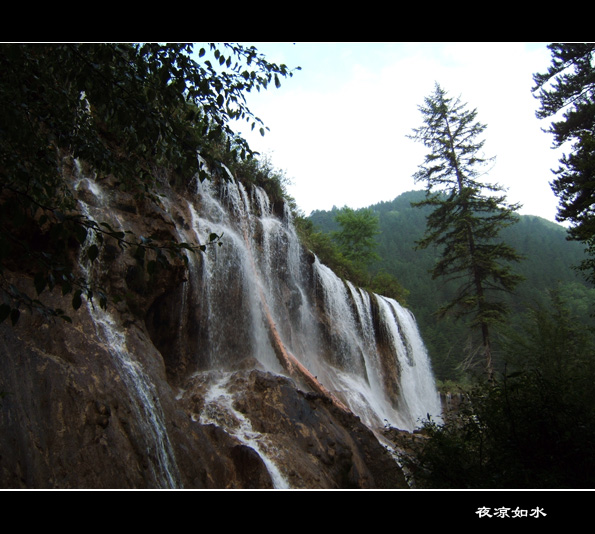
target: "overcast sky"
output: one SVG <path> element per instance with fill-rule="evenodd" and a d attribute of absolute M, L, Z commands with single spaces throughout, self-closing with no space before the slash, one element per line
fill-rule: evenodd
<path fill-rule="evenodd" d="M 495 166 L 483 180 L 506 186 L 509 201 L 523 204 L 520 214 L 533 214 L 555 221 L 557 201 L 549 185 L 560 154 L 552 149 L 552 135 L 541 131 L 549 125 L 534 116 L 539 103 L 531 93 L 533 73 L 545 72 L 552 60 L 546 43 L 267 43 L 253 43 L 270 61 L 303 68 L 282 82 L 281 88 L 248 95 L 248 106 L 271 130 L 264 136 L 243 132 L 254 149 L 269 156 L 273 165 L 284 172 L 292 182 L 289 192 L 306 215 L 315 209 L 328 210 L 334 206 L 360 208 L 382 201 L 390 201 L 403 192 L 423 188 L 423 184 L 415 184 L 412 177 L 425 154 L 425 147 L 406 137 L 423 122 L 418 107 L 433 90 L 436 81 L 453 97 L 460 96 L 470 109 L 477 108 L 479 122 L 486 124 L 484 152 L 487 157 L 496 156 Z"/>

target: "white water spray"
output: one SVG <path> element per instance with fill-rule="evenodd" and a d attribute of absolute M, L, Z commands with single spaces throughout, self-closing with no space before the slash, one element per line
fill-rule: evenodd
<path fill-rule="evenodd" d="M 164 421 L 165 419 L 159 401 L 159 397 L 154 387 L 138 362 L 133 360 L 126 345 L 126 336 L 124 332 L 120 331 L 112 317 L 102 310 L 95 309 L 88 303 L 89 313 L 93 318 L 98 338 L 104 341 L 105 346 L 119 372 L 119 376 L 124 382 L 136 416 L 134 420 L 141 425 L 143 439 L 147 456 L 150 460 L 149 467 L 156 486 L 160 488 L 178 488 L 182 486 L 174 454 Z"/>
<path fill-rule="evenodd" d="M 237 438 L 240 442 L 256 451 L 264 463 L 270 475 L 275 489 L 286 489 L 290 487 L 288 482 L 275 463 L 274 453 L 270 452 L 274 450 L 274 446 L 268 443 L 266 436 L 254 430 L 249 420 L 240 412 L 233 407 L 233 397 L 226 387 L 230 375 L 224 375 L 213 383 L 204 398 L 204 407 L 200 415 L 199 421 L 203 424 L 214 424 L 224 429 L 231 435 Z"/>

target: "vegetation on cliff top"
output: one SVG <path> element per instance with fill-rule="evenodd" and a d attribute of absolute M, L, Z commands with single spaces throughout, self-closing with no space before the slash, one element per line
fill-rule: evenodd
<path fill-rule="evenodd" d="M 345 206 L 342 210 L 333 211 L 332 216 L 333 231 L 328 232 L 318 227 L 311 218 L 300 215 L 295 220 L 297 229 L 301 242 L 310 250 L 315 253 L 321 262 L 330 268 L 340 277 L 364 289 L 392 298 L 405 305 L 408 292 L 394 275 L 382 269 L 373 271 L 371 267 L 380 258 L 376 253 L 377 244 L 376 237 L 379 232 L 379 223 L 377 215 L 370 210 L 353 210 Z"/>
<path fill-rule="evenodd" d="M 199 152 L 214 172 L 224 155 L 227 162 L 239 162 L 255 156 L 245 140 L 233 133 L 232 120 L 246 121 L 264 134 L 266 127 L 247 107 L 245 93 L 280 85 L 281 78 L 293 75 L 288 66 L 272 64 L 254 48 L 227 43 L 220 46 L 213 44 L 194 53 L 192 44 L 161 45 L 149 43 L 139 44 L 0 44 L 0 125 L 0 321 L 9 317 L 15 325 L 23 308 L 34 309 L 46 315 L 67 317 L 65 310 L 49 309 L 42 301 L 42 292 L 56 288 L 72 298 L 72 308 L 79 308 L 83 296 L 91 301 L 95 296 L 104 307 L 109 296 L 76 272 L 69 252 L 97 237 L 97 245 L 89 247 L 89 260 L 96 260 L 105 235 L 117 240 L 121 247 L 153 255 L 153 262 L 167 264 L 168 256 L 185 257 L 186 252 L 203 250 L 204 244 L 166 243 L 127 234 L 85 216 L 78 210 L 72 189 L 72 167 L 75 159 L 91 167 L 99 176 L 115 175 L 117 187 L 143 198 L 156 199 L 163 170 L 167 171 L 172 185 L 189 184 L 195 177 L 206 178 L 196 156 Z M 34 280 L 36 295 L 25 294 L 9 280 L 9 272 L 22 272 Z"/>

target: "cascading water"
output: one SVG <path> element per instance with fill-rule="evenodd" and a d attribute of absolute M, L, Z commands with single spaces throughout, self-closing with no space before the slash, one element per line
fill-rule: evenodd
<path fill-rule="evenodd" d="M 197 257 L 190 254 L 188 280 L 180 293 L 179 308 L 185 324 L 180 324 L 178 335 L 183 338 L 186 326 L 193 329 L 194 348 L 190 347 L 196 371 L 210 376 L 205 382 L 212 384 L 204 400 L 203 412 L 192 420 L 221 425 L 231 435 L 258 452 L 267 466 L 275 487 L 286 487 L 287 483 L 274 463 L 275 454 L 267 440 L 253 431 L 249 423 L 233 406 L 234 393 L 220 377 L 227 377 L 239 368 L 259 367 L 269 372 L 288 376 L 330 398 L 338 406 L 352 412 L 377 433 L 387 424 L 411 432 L 426 416 L 440 417 L 441 408 L 428 357 L 411 313 L 393 300 L 367 292 L 342 280 L 301 246 L 289 210 L 273 207 L 265 191 L 256 186 L 245 187 L 229 174 L 228 178 L 197 183 L 196 197 L 186 199 L 186 206 L 176 205 L 176 212 L 185 212 L 186 225 L 175 225 L 180 241 L 201 243 L 208 234 L 222 235 L 221 246 L 211 245 Z M 93 315 L 99 338 L 108 345 L 135 402 L 141 424 L 145 425 L 144 438 L 153 459 L 156 484 L 162 487 L 177 487 L 179 477 L 157 398 L 146 375 L 127 350 L 125 332 L 101 312 Z M 96 197 L 103 193 L 91 181 L 88 186 Z M 167 198 L 163 200 L 167 212 L 173 213 L 174 207 Z"/>
<path fill-rule="evenodd" d="M 441 404 L 439 395 L 436 389 L 428 357 L 412 313 L 401 306 L 396 301 L 380 296 L 376 296 L 380 306 L 384 322 L 390 330 L 390 339 L 399 360 L 400 366 L 399 386 L 401 391 L 399 412 L 405 415 L 408 419 L 407 430 L 415 427 L 418 419 L 431 416 L 438 420 L 441 413 Z"/>
<path fill-rule="evenodd" d="M 268 198 L 262 189 L 253 186 L 250 193 L 230 175 L 229 179 L 217 184 L 205 182 L 199 185 L 196 203 L 190 202 L 195 238 L 214 232 L 225 237 L 223 247 L 212 247 L 202 258 L 201 295 L 212 323 L 208 346 L 210 354 L 205 360 L 210 368 L 233 367 L 241 358 L 252 357 L 271 372 L 287 374 L 277 355 L 279 344 L 309 372 L 314 379 L 372 428 L 381 428 L 387 423 L 405 430 L 413 430 L 426 416 L 439 417 L 441 408 L 427 354 L 411 313 L 391 299 L 370 294 L 343 281 L 316 259 L 308 261 L 301 247 L 289 214 L 275 215 L 272 211 Z M 378 350 L 379 329 L 385 333 L 388 349 Z"/>
<path fill-rule="evenodd" d="M 233 395 L 227 390 L 227 382 L 230 376 L 229 374 L 224 374 L 214 381 L 205 395 L 203 410 L 198 421 L 204 424 L 215 424 L 226 429 L 229 433 L 237 438 L 242 443 L 254 449 L 266 465 L 275 489 L 289 489 L 289 484 L 278 468 L 267 449 L 275 449 L 272 445 L 268 444 L 261 434 L 253 430 L 251 423 L 245 416 L 233 407 Z"/>
<path fill-rule="evenodd" d="M 436 390 L 428 356 L 411 313 L 394 300 L 378 295 L 372 295 L 343 281 L 324 265 L 315 262 L 314 267 L 324 291 L 324 307 L 334 333 L 331 354 L 340 353 L 333 361 L 334 373 L 327 373 L 333 382 L 333 390 L 340 391 L 347 405 L 373 429 L 386 424 L 406 430 L 414 430 L 429 414 L 436 418 L 440 416 L 441 408 L 439 396 Z M 385 350 L 379 350 L 379 337 L 383 331 L 387 335 L 389 343 Z M 378 310 L 378 326 L 374 325 L 373 315 L 374 304 Z"/>
<path fill-rule="evenodd" d="M 91 303 L 87 302 L 88 313 L 93 320 L 97 336 L 111 356 L 120 377 L 126 384 L 132 407 L 136 415 L 135 421 L 142 427 L 141 437 L 149 462 L 149 466 L 154 486 L 161 488 L 181 488 L 180 475 L 164 421 L 164 415 L 154 386 L 139 362 L 134 359 L 127 347 L 126 340 L 126 333 L 120 329 L 116 322 L 108 312 L 96 307 Z M 75 189 L 82 180 L 100 202 L 103 193 L 94 181 L 82 178 L 80 174 L 80 168 L 77 164 L 78 177 Z M 87 217 L 91 217 L 90 206 L 79 200 L 80 209 Z M 90 278 L 86 261 L 81 259 L 79 263 L 82 269 L 86 271 L 86 278 Z M 86 252 L 84 248 L 82 255 Z"/>
<path fill-rule="evenodd" d="M 158 396 L 153 386 L 138 362 L 133 360 L 126 346 L 126 335 L 118 329 L 110 315 L 89 305 L 89 312 L 93 316 L 99 339 L 103 340 L 119 372 L 119 375 L 126 384 L 136 416 L 136 422 L 140 424 L 142 428 L 141 436 L 144 442 L 144 448 L 150 461 L 149 466 L 155 486 L 161 488 L 181 488 L 180 477 L 175 458 L 168 436 L 164 421 L 163 413 L 158 400 Z"/>

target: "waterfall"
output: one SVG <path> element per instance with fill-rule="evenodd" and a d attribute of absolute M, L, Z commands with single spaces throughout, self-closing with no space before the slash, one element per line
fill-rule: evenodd
<path fill-rule="evenodd" d="M 228 178 L 197 182 L 195 195 L 176 202 L 164 197 L 165 214 L 183 214 L 185 224 L 174 226 L 180 241 L 201 243 L 211 234 L 222 236 L 220 243 L 208 245 L 203 253 L 189 256 L 188 279 L 179 295 L 180 317 L 185 318 L 177 333 L 183 339 L 185 326 L 192 321 L 194 347 L 185 347 L 194 359 L 192 363 L 197 373 L 226 377 L 238 369 L 257 368 L 293 379 L 300 388 L 305 387 L 329 397 L 339 408 L 353 412 L 378 435 L 386 424 L 411 432 L 429 415 L 438 419 L 442 410 L 429 359 L 412 314 L 394 300 L 363 290 L 340 278 L 300 244 L 289 210 L 273 204 L 262 188 L 237 182 L 228 170 Z M 99 339 L 106 345 L 123 380 L 127 386 L 143 432 L 143 439 L 150 456 L 156 485 L 163 487 L 178 487 L 179 474 L 154 386 L 137 359 L 126 347 L 126 330 L 107 313 L 89 308 Z M 258 453 L 267 467 L 276 488 L 288 486 L 275 462 L 274 446 L 269 446 L 266 436 L 258 435 L 244 416 L 232 407 L 232 396 L 222 379 L 207 392 L 202 411 L 193 421 L 217 424 Z M 105 193 L 90 179 L 88 189 L 98 199 Z M 115 226 L 124 227 L 113 212 L 109 217 Z M 93 208 L 81 202 L 83 213 Z"/>
<path fill-rule="evenodd" d="M 181 488 L 180 476 L 165 424 L 165 418 L 154 385 L 143 369 L 141 363 L 137 361 L 127 347 L 125 331 L 121 329 L 116 320 L 106 311 L 96 307 L 92 303 L 87 301 L 87 309 L 95 327 L 97 337 L 110 355 L 120 377 L 126 385 L 132 407 L 136 415 L 135 422 L 141 426 L 140 436 L 143 441 L 153 482 L 158 488 Z M 103 192 L 94 181 L 80 177 L 80 166 L 76 163 L 77 179 L 75 189 L 83 180 L 101 205 L 105 200 Z M 84 259 L 87 248 L 85 247 L 81 252 L 80 266 L 86 274 L 87 279 L 91 278 L 87 263 Z M 83 214 L 90 218 L 90 206 L 79 200 L 79 205 Z"/>
<path fill-rule="evenodd" d="M 227 184 L 221 192 L 222 198 L 218 199 L 213 191 L 214 185 L 209 182 L 201 187 L 199 206 L 189 201 L 188 208 L 191 214 L 194 241 L 201 241 L 205 235 L 216 233 L 224 236 L 222 246 L 208 247 L 200 259 L 201 268 L 196 270 L 197 280 L 193 280 L 198 300 L 203 307 L 201 322 L 207 330 L 207 343 L 196 349 L 202 352 L 200 359 L 205 362 L 204 367 L 212 369 L 231 368 L 238 362 L 248 357 L 254 357 L 268 370 L 279 373 L 281 368 L 270 344 L 265 324 L 260 294 L 265 291 L 262 280 L 258 275 L 253 252 L 245 239 L 254 232 L 248 226 L 251 222 L 244 204 L 247 200 L 245 192 L 235 184 Z"/>
<path fill-rule="evenodd" d="M 318 382 L 344 405 L 372 428 L 382 428 L 386 423 L 405 430 L 414 430 L 428 415 L 440 417 L 441 408 L 428 356 L 411 313 L 393 300 L 366 292 L 341 279 L 317 259 L 307 261 L 289 214 L 273 214 L 269 199 L 261 188 L 253 186 L 248 190 L 229 174 L 229 179 L 218 183 L 206 181 L 198 185 L 197 199 L 188 202 L 195 240 L 212 232 L 224 235 L 222 247 L 210 247 L 201 259 L 200 283 L 196 284 L 209 319 L 209 344 L 200 350 L 209 352 L 203 358 L 209 369 L 232 368 L 242 359 L 252 358 L 266 369 L 275 373 L 288 374 L 280 362 L 270 331 L 271 327 L 285 350 Z M 389 341 L 383 351 L 378 348 L 379 329 Z"/>
<path fill-rule="evenodd" d="M 389 335 L 389 351 L 378 350 L 378 333 L 373 321 L 373 303 L 370 294 L 348 282 L 344 282 L 327 267 L 317 261 L 314 265 L 324 292 L 325 313 L 331 322 L 333 332 L 332 353 L 339 353 L 340 357 L 334 360 L 334 374 L 329 373 L 334 383 L 333 390 L 340 390 L 350 408 L 372 428 L 387 424 L 406 430 L 414 430 L 428 414 L 437 419 L 442 411 L 427 353 L 411 312 L 405 309 L 397 301 L 378 295 L 372 295 L 379 309 L 379 328 Z"/>
<path fill-rule="evenodd" d="M 97 309 L 88 304 L 89 312 L 93 318 L 99 340 L 103 340 L 106 348 L 111 356 L 121 378 L 126 385 L 136 417 L 135 421 L 142 427 L 140 435 L 149 460 L 149 466 L 154 483 L 158 488 L 181 488 L 180 477 L 175 458 L 164 421 L 164 417 L 155 388 L 145 373 L 140 363 L 133 359 L 126 345 L 126 334 L 119 330 L 113 318 L 102 310 Z"/>
<path fill-rule="evenodd" d="M 418 330 L 413 314 L 392 299 L 376 295 L 381 311 L 383 320 L 389 330 L 391 343 L 398 360 L 400 369 L 399 378 L 400 395 L 399 402 L 399 413 L 406 418 L 405 430 L 417 427 L 420 419 L 431 417 L 439 420 L 441 413 L 441 403 L 435 384 L 428 355 Z"/>

